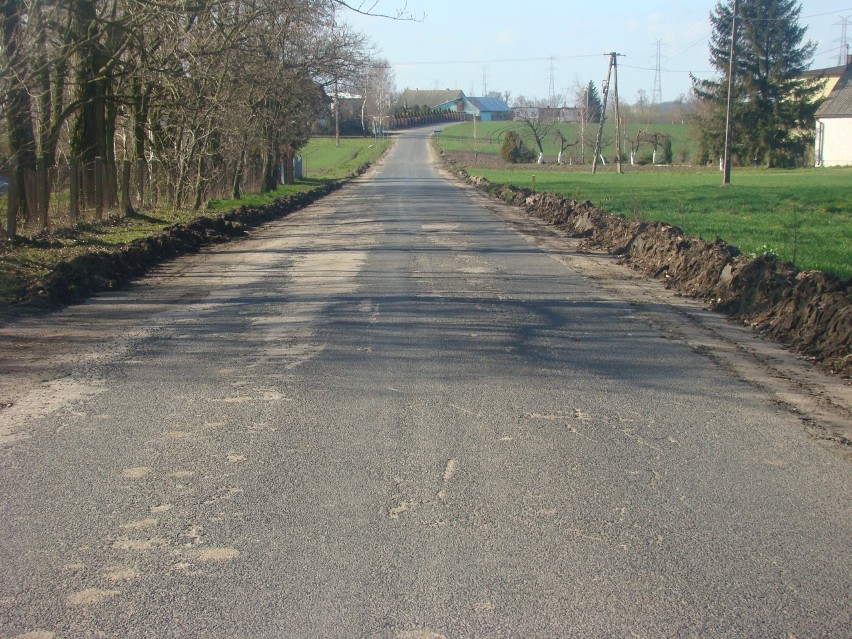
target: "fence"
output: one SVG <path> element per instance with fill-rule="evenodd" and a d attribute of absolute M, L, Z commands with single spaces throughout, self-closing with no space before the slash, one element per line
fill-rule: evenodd
<path fill-rule="evenodd" d="M 390 117 L 388 129 L 396 129 L 413 127 L 446 122 L 459 122 L 464 121 L 470 118 L 469 114 L 457 112 L 444 112 L 436 114 L 425 115 L 406 117 Z"/>

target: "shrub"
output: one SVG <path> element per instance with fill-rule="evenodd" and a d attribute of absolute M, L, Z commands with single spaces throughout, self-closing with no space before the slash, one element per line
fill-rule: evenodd
<path fill-rule="evenodd" d="M 664 138 L 662 146 L 662 158 L 658 158 L 658 161 L 660 161 L 664 164 L 671 165 L 673 162 L 673 151 L 672 142 L 670 138 Z"/>
<path fill-rule="evenodd" d="M 508 131 L 505 135 L 501 149 L 501 155 L 504 161 L 511 163 L 529 163 L 534 161 L 535 156 L 531 150 L 527 148 L 520 136 L 515 131 Z"/>
<path fill-rule="evenodd" d="M 649 147 L 645 147 L 636 157 L 636 163 L 643 166 L 653 164 L 653 149 Z"/>

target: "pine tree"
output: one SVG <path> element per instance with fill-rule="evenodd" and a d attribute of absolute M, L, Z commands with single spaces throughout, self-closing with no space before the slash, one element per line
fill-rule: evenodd
<path fill-rule="evenodd" d="M 733 127 L 733 157 L 741 164 L 762 163 L 768 167 L 793 165 L 803 162 L 813 135 L 814 116 L 822 83 L 820 79 L 800 79 L 812 59 L 816 44 L 804 40 L 806 29 L 798 25 L 802 6 L 795 0 L 741 0 L 736 39 Z M 722 78 L 718 81 L 693 79 L 693 92 L 701 104 L 697 113 L 700 154 L 709 159 L 720 156 L 723 147 L 730 50 L 733 0 L 720 0 L 710 18 L 713 30 L 710 45 L 710 62 Z"/>
<path fill-rule="evenodd" d="M 590 81 L 586 90 L 586 95 L 588 108 L 586 112 L 587 122 L 598 122 L 600 119 L 602 107 L 602 101 L 597 88 L 593 81 Z"/>

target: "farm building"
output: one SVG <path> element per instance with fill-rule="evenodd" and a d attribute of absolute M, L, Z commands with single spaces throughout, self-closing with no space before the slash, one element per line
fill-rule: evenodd
<path fill-rule="evenodd" d="M 405 89 L 400 95 L 396 105 L 397 108 L 408 109 L 412 109 L 415 107 L 428 107 L 433 108 L 439 105 L 457 100 L 464 97 L 464 93 L 459 89 L 431 90 L 409 89 Z M 456 110 L 453 106 L 450 110 Z"/>
<path fill-rule="evenodd" d="M 512 119 L 512 109 L 502 100 L 498 98 L 486 97 L 468 97 L 461 93 L 461 95 L 441 103 L 434 106 L 441 110 L 448 110 L 471 115 L 484 122 L 493 121 L 506 121 Z"/>
<path fill-rule="evenodd" d="M 844 72 L 837 81 L 826 99 L 816 112 L 815 166 L 852 166 L 852 64 L 848 64 Z"/>
<path fill-rule="evenodd" d="M 845 71 L 848 65 L 841 65 L 828 68 L 810 70 L 803 73 L 800 77 L 802 79 L 821 78 L 825 80 L 822 93 L 817 98 L 826 98 L 834 88 Z M 850 56 L 848 62 L 852 63 L 852 56 Z"/>

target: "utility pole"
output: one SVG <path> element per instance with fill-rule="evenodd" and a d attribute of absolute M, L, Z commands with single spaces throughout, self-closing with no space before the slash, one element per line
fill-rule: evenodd
<path fill-rule="evenodd" d="M 614 107 L 616 123 L 616 148 L 618 172 L 622 174 L 621 159 L 621 128 L 619 118 L 619 111 L 617 77 L 617 59 L 621 54 L 614 52 L 609 54 L 610 58 L 606 81 L 604 82 L 601 112 L 599 127 L 597 135 L 593 160 L 592 173 L 596 173 L 598 161 L 601 155 L 602 137 L 606 113 L 610 83 L 610 78 L 613 77 L 614 85 Z"/>
<path fill-rule="evenodd" d="M 614 88 L 614 112 L 616 123 L 616 155 L 617 173 L 623 174 L 621 157 L 622 153 L 621 124 L 619 112 L 618 82 L 617 61 L 618 53 L 612 52 L 612 61 Z"/>
<path fill-rule="evenodd" d="M 589 111 L 589 100 L 590 96 L 588 87 L 587 86 L 584 92 L 585 96 L 585 107 L 582 113 L 581 122 L 581 137 L 580 141 L 581 147 L 581 163 L 585 164 L 585 126 Z"/>
<path fill-rule="evenodd" d="M 732 130 L 733 102 L 734 77 L 735 71 L 737 19 L 739 6 L 739 0 L 734 0 L 734 4 L 731 29 L 731 39 L 729 65 L 727 105 L 725 140 L 724 156 L 723 161 L 723 179 L 722 186 L 730 186 L 731 168 Z"/>
<path fill-rule="evenodd" d="M 339 94 L 338 81 L 335 77 L 334 90 L 335 92 L 334 103 L 335 131 L 335 146 L 340 147 L 339 105 L 340 98 Z"/>
<path fill-rule="evenodd" d="M 607 78 L 603 86 L 602 104 L 599 125 L 594 152 L 592 170 L 592 174 L 596 173 L 598 161 L 601 153 L 601 149 L 603 129 L 605 120 L 610 81 L 613 63 L 613 57 L 611 54 L 608 67 Z"/>

